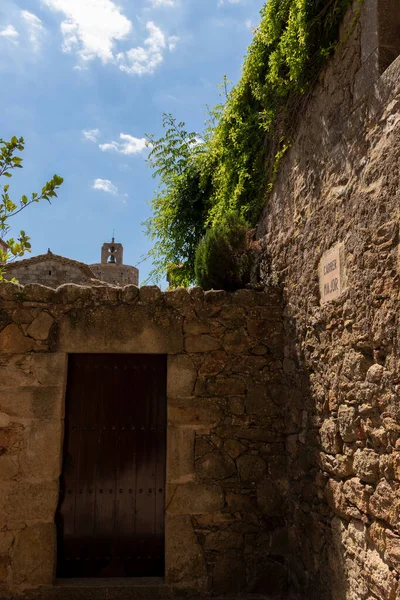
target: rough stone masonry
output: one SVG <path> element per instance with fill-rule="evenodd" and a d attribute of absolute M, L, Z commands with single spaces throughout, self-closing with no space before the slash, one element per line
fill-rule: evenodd
<path fill-rule="evenodd" d="M 204 593 L 280 592 L 286 584 L 286 537 L 284 499 L 287 486 L 283 411 L 285 392 L 282 381 L 283 335 L 281 296 L 272 288 L 268 293 L 245 290 L 234 293 L 178 290 L 162 293 L 156 287 L 85 287 L 67 283 L 56 290 L 33 284 L 22 286 L 3 282 L 0 290 L 0 591 L 17 595 L 27 588 L 53 584 L 56 561 L 56 534 L 54 519 L 58 500 L 62 453 L 65 384 L 68 353 L 151 353 L 168 355 L 167 414 L 166 583 L 172 588 L 185 588 Z"/>
<path fill-rule="evenodd" d="M 288 505 L 289 565 L 292 587 L 302 599 L 391 600 L 400 598 L 400 480 L 399 273 L 400 142 L 400 57 L 400 3 L 382 0 L 365 0 L 358 19 L 359 3 L 355 3 L 342 28 L 340 46 L 319 81 L 302 116 L 292 148 L 283 161 L 282 168 L 259 227 L 259 234 L 265 241 L 273 268 L 283 285 L 284 300 L 285 344 L 284 373 L 289 392 L 286 421 L 288 460 Z M 338 244 L 343 244 L 343 268 L 347 282 L 339 297 L 322 305 L 318 275 L 321 257 Z M 380 62 L 391 48 L 391 60 Z"/>

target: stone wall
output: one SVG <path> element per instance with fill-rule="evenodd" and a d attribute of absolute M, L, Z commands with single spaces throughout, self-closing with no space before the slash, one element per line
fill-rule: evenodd
<path fill-rule="evenodd" d="M 53 584 L 56 560 L 56 533 L 54 523 L 62 464 L 64 401 L 68 352 L 115 353 L 159 353 L 168 355 L 167 395 L 168 401 L 166 531 L 166 581 L 169 586 L 219 594 L 238 591 L 275 592 L 286 587 L 286 530 L 284 524 L 286 486 L 283 412 L 285 393 L 282 381 L 283 335 L 280 294 L 272 288 L 268 293 L 245 290 L 234 293 L 177 290 L 163 293 L 155 287 L 83 287 L 67 283 L 55 290 L 38 285 L 20 286 L 4 282 L 0 289 L 0 591 L 16 595 L 27 587 Z"/>
<path fill-rule="evenodd" d="M 84 285 L 90 285 L 90 280 L 96 281 L 95 276 L 86 265 L 72 260 L 54 257 L 51 254 L 40 257 L 36 257 L 7 264 L 5 276 L 8 279 L 15 279 L 24 285 L 31 284 L 39 282 L 44 285 L 56 288 L 66 282 Z"/>
<path fill-rule="evenodd" d="M 369 15 L 392 6 L 392 21 L 400 19 L 398 3 L 365 0 L 360 20 L 355 20 L 356 12 L 348 14 L 342 29 L 340 46 L 319 80 L 301 120 L 294 143 L 283 162 L 281 170 L 257 232 L 265 241 L 272 269 L 284 287 L 285 352 L 284 371 L 289 390 L 286 419 L 289 489 L 288 529 L 292 588 L 304 599 L 392 600 L 399 598 L 400 548 L 400 466 L 399 340 L 398 305 L 399 292 L 400 88 L 400 58 L 383 73 L 363 71 L 373 78 L 361 90 L 360 80 L 367 57 Z M 347 288 L 338 299 L 321 305 L 317 266 L 324 252 L 343 242 Z M 375 39 L 377 48 L 384 40 Z"/>
<path fill-rule="evenodd" d="M 117 285 L 122 286 L 131 284 L 135 285 L 139 285 L 139 272 L 137 268 L 132 266 L 120 264 L 104 264 L 94 264 L 90 265 L 90 268 L 98 280 L 104 281 L 113 285 Z"/>

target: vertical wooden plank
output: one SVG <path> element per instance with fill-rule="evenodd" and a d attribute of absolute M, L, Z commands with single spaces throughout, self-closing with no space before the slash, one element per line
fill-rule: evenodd
<path fill-rule="evenodd" d="M 166 437 L 167 415 L 166 383 L 167 379 L 167 361 L 165 356 L 156 357 L 159 359 L 157 383 L 154 389 L 155 398 L 158 406 L 156 428 L 157 456 L 155 487 L 156 500 L 155 513 L 155 540 L 156 548 L 155 553 L 156 571 L 163 575 L 165 571 L 165 496 L 166 474 Z"/>
<path fill-rule="evenodd" d="M 65 416 L 64 453 L 62 475 L 60 479 L 60 506 L 56 516 L 56 523 L 58 531 L 57 545 L 58 549 L 58 555 L 57 576 L 62 577 L 68 576 L 75 553 L 74 545 L 75 513 L 78 466 L 78 457 L 75 451 L 79 446 L 79 434 L 80 412 L 82 404 L 78 386 L 79 376 L 79 366 L 74 362 L 74 357 L 70 355 L 68 363 L 68 385 L 66 395 L 66 403 L 69 409 Z"/>

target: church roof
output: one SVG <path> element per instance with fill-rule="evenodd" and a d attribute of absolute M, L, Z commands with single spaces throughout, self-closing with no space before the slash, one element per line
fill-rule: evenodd
<path fill-rule="evenodd" d="M 55 260 L 61 264 L 68 266 L 74 266 L 79 268 L 88 278 L 93 279 L 97 279 L 96 275 L 93 272 L 90 267 L 86 264 L 69 258 L 54 254 L 50 250 L 45 254 L 44 254 L 10 263 L 8 265 L 12 270 L 22 267 L 28 266 L 49 260 Z"/>

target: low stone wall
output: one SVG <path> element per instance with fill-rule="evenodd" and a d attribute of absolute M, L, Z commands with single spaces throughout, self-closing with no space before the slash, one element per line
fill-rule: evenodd
<path fill-rule="evenodd" d="M 68 353 L 152 353 L 168 355 L 167 395 L 168 419 L 166 526 L 166 583 L 172 586 L 217 593 L 245 591 L 274 592 L 284 588 L 286 579 L 286 531 L 284 525 L 286 487 L 283 406 L 286 397 L 282 377 L 283 332 L 280 294 L 272 289 L 268 293 L 245 290 L 234 293 L 177 290 L 163 293 L 156 287 L 83 287 L 67 283 L 55 290 L 38 285 L 20 286 L 4 282 L 0 287 L 0 587 L 14 595 L 31 586 L 52 585 L 56 562 L 56 534 L 54 520 L 57 505 L 62 458 L 64 402 Z"/>

